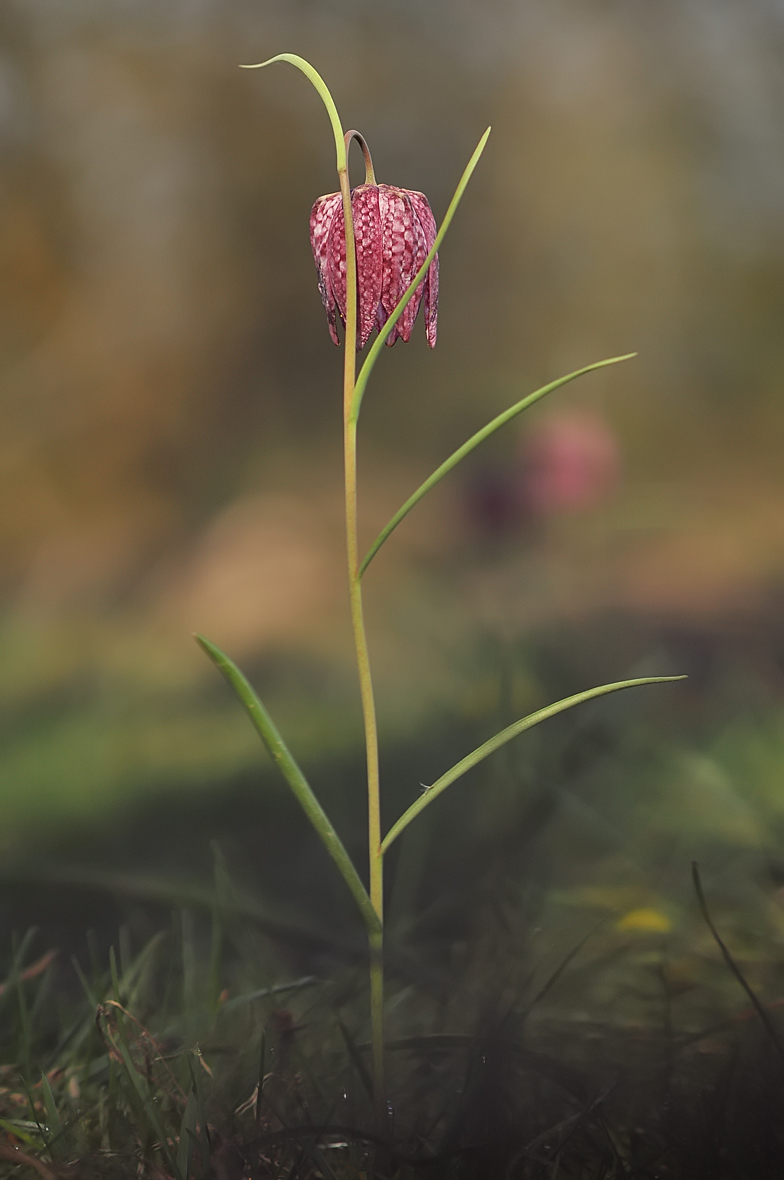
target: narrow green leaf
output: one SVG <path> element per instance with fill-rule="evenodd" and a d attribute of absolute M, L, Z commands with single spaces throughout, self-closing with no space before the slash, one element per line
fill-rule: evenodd
<path fill-rule="evenodd" d="M 151 1126 L 146 1107 L 149 1097 L 145 1081 L 140 1078 L 135 1069 L 126 1043 L 121 1041 L 118 1051 L 121 1060 L 113 1060 L 113 1065 L 116 1065 L 118 1084 L 129 1104 L 139 1138 L 143 1141 L 145 1148 L 155 1137 L 162 1139 L 163 1131 L 159 1136 L 157 1127 Z"/>
<path fill-rule="evenodd" d="M 7 977 L 0 987 L 0 1009 L 14 995 L 18 985 L 18 977 L 22 972 L 24 962 L 31 945 L 37 934 L 37 928 L 29 928 L 19 946 L 14 951 L 11 966 Z"/>
<path fill-rule="evenodd" d="M 47 1075 L 42 1071 L 41 1078 L 41 1083 L 47 1122 L 48 1138 L 47 1147 L 52 1158 L 56 1162 L 63 1159 L 65 1154 L 65 1146 L 62 1140 L 65 1129 L 59 1115 L 54 1095 Z"/>
<path fill-rule="evenodd" d="M 197 1007 L 198 979 L 197 958 L 195 940 L 195 926 L 193 914 L 191 910 L 183 908 L 180 912 L 179 918 L 182 965 L 182 980 L 183 1014 L 187 1024 L 195 1018 Z"/>
<path fill-rule="evenodd" d="M 308 79 L 317 91 L 323 102 L 329 116 L 335 138 L 337 171 L 342 171 L 346 169 L 346 151 L 344 134 L 336 106 L 330 92 L 322 78 L 310 63 L 298 55 L 286 53 L 282 53 L 260 63 L 241 65 L 242 69 L 258 69 L 277 62 L 285 62 L 291 64 L 300 70 Z"/>
<path fill-rule="evenodd" d="M 365 1090 L 369 1098 L 373 1101 L 373 1081 L 354 1040 L 342 1019 L 338 1018 L 337 1023 L 345 1044 L 347 1051 Z"/>
<path fill-rule="evenodd" d="M 102 1147 L 107 1151 L 118 1150 L 122 1132 L 119 1130 L 117 1115 L 120 1110 L 120 1096 L 123 1088 L 120 1067 L 116 1061 L 110 1057 L 108 1061 L 109 1068 L 107 1089 L 101 1092 L 102 1099 L 100 1112 L 102 1129 Z"/>
<path fill-rule="evenodd" d="M 22 957 L 17 954 L 14 959 L 10 978 L 13 982 L 16 994 L 19 1017 L 19 1028 L 18 1032 L 19 1042 L 18 1052 L 22 1059 L 24 1076 L 30 1078 L 32 1071 L 32 1056 L 33 1034 L 29 1010 L 21 977 L 18 971 L 18 962 Z"/>
<path fill-rule="evenodd" d="M 207 982 L 208 1009 L 211 1016 L 215 1016 L 220 1008 L 221 982 L 221 969 L 223 945 L 223 924 L 221 912 L 219 906 L 215 905 L 212 912 L 211 935 L 209 963 Z"/>
<path fill-rule="evenodd" d="M 222 910 L 231 910 L 236 907 L 236 892 L 225 856 L 218 842 L 213 840 L 210 845 L 213 859 L 213 876 L 215 888 L 215 895 L 218 907 Z"/>
<path fill-rule="evenodd" d="M 375 555 L 396 527 L 424 496 L 466 456 L 496 431 L 546 395 L 585 374 L 636 357 L 636 352 L 596 362 L 568 374 L 533 392 L 493 419 L 470 438 L 434 471 L 401 507 L 375 539 L 362 562 L 359 570 L 360 578 Z"/>
<path fill-rule="evenodd" d="M 130 929 L 126 922 L 119 926 L 118 937 L 119 963 L 119 970 L 121 981 L 123 980 L 133 961 L 133 956 L 131 946 Z"/>
<path fill-rule="evenodd" d="M 436 1033 L 385 1041 L 385 1048 L 390 1051 L 438 1052 L 438 1053 L 464 1049 L 470 1049 L 476 1046 L 476 1036 L 464 1034 Z M 367 1051 L 370 1047 L 369 1043 L 363 1043 L 357 1047 L 362 1051 Z"/>
<path fill-rule="evenodd" d="M 118 1045 L 119 1053 L 122 1060 L 122 1079 L 125 1084 L 124 1089 L 133 1110 L 140 1136 L 148 1142 L 155 1140 L 160 1144 L 160 1149 L 178 1180 L 187 1180 L 179 1177 L 176 1160 L 171 1148 L 162 1122 L 155 1104 L 156 1096 L 151 1090 L 151 1085 L 136 1068 L 125 1028 L 120 1017 L 117 1021 Z"/>
<path fill-rule="evenodd" d="M 395 823 L 381 844 L 381 855 L 385 853 L 393 842 L 416 816 L 449 786 L 484 759 L 515 737 L 543 721 L 575 706 L 600 696 L 637 686 L 672 682 L 682 680 L 686 676 L 667 676 L 642 678 L 608 684 L 579 693 L 548 706 L 508 726 L 457 763 L 422 794 Z"/>
<path fill-rule="evenodd" d="M 212 1174 L 212 1169 L 210 1157 L 210 1143 L 207 1123 L 206 1096 L 204 1088 L 203 1064 L 200 1053 L 197 1049 L 197 1060 L 190 1063 L 191 1075 L 196 1096 L 197 1120 L 199 1135 L 197 1145 L 201 1159 L 201 1167 L 200 1176 L 201 1180 L 211 1180 Z"/>
<path fill-rule="evenodd" d="M 604 917 L 594 925 L 566 955 L 544 982 L 530 1002 L 526 1005 L 521 1014 L 522 1019 L 526 1020 L 532 1011 L 549 993 L 579 953 L 583 947 L 606 923 L 608 919 Z"/>
<path fill-rule="evenodd" d="M 193 1139 L 197 1125 L 197 1101 L 194 1087 L 189 1097 L 183 1114 L 179 1131 L 176 1160 L 177 1170 L 182 1180 L 190 1180 L 193 1155 Z"/>
<path fill-rule="evenodd" d="M 33 1134 L 29 1133 L 34 1129 L 39 1133 L 40 1129 L 39 1124 L 26 1120 L 20 1120 L 0 1118 L 0 1128 L 9 1132 L 26 1145 L 33 1148 L 37 1151 L 41 1145 L 41 1138 L 40 1133 Z"/>
<path fill-rule="evenodd" d="M 111 981 L 112 985 L 111 996 L 116 1003 L 121 1004 L 123 999 L 117 966 L 115 953 L 113 945 L 109 949 L 109 958 Z"/>
<path fill-rule="evenodd" d="M 472 174 L 476 167 L 483 152 L 491 131 L 489 126 L 479 142 L 459 182 L 430 251 L 408 288 L 379 332 L 370 349 L 356 381 L 349 416 L 350 422 L 357 422 L 363 397 L 372 370 L 389 335 L 422 281 L 445 236 Z"/>
<path fill-rule="evenodd" d="M 71 956 L 71 961 L 72 965 L 84 991 L 91 1010 L 93 1011 L 97 1008 L 99 1001 L 84 973 L 79 962 L 75 956 Z"/>
<path fill-rule="evenodd" d="M 779 1056 L 784 1060 L 784 1047 L 777 1028 L 770 1015 L 745 977 L 719 932 L 710 914 L 702 887 L 698 863 L 692 860 L 692 876 L 699 907 L 703 918 L 719 948 L 726 964 L 732 974 L 748 996 L 768 1035 Z"/>
<path fill-rule="evenodd" d="M 287 992 L 297 992 L 305 988 L 315 986 L 327 986 L 329 981 L 322 980 L 315 976 L 306 976 L 288 983 L 273 985 L 234 997 L 226 1001 L 221 1011 L 230 1011 L 239 1006 L 255 1002 L 260 999 Z"/>
<path fill-rule="evenodd" d="M 121 978 L 119 982 L 120 989 L 124 1004 L 132 1009 L 136 1002 L 138 993 L 154 964 L 154 959 L 161 945 L 166 941 L 167 931 L 161 930 L 154 935 L 138 955 L 135 960 L 130 963 L 127 970 Z"/>
<path fill-rule="evenodd" d="M 267 1054 L 266 1037 L 266 1032 L 262 1030 L 260 1045 L 258 1078 L 255 1108 L 255 1123 L 257 1128 L 260 1126 L 262 1106 L 264 1095 L 263 1091 L 266 1074 L 266 1058 Z"/>
<path fill-rule="evenodd" d="M 366 890 L 343 844 L 300 769 L 285 744 L 273 721 L 248 681 L 228 657 L 203 636 L 195 635 L 196 640 L 227 680 L 243 705 L 269 754 L 280 770 L 342 875 L 359 908 L 368 930 L 378 931 L 381 927 Z"/>
<path fill-rule="evenodd" d="M 359 945 L 355 937 L 314 924 L 309 925 L 288 911 L 274 909 L 257 897 L 235 890 L 233 894 L 197 883 L 156 877 L 150 874 L 127 874 L 70 866 L 17 864 L 12 866 L 0 865 L 0 886 L 4 881 L 49 883 L 53 886 L 74 885 L 103 892 L 111 891 L 121 895 L 154 901 L 168 907 L 189 906 L 211 913 L 217 903 L 225 914 L 249 919 L 274 938 L 320 946 L 328 945 L 355 953 Z M 96 997 L 106 994 L 106 980 L 99 978 L 97 974 L 94 990 Z"/>

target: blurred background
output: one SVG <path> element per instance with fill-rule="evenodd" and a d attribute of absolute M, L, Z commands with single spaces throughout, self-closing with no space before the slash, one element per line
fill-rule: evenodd
<path fill-rule="evenodd" d="M 385 352 L 365 400 L 361 433 L 361 530 L 366 543 L 432 468 L 489 418 L 543 383 L 594 360 L 635 350 L 639 357 L 559 390 L 491 441 L 410 515 L 375 561 L 364 582 L 380 713 L 388 820 L 470 747 L 526 711 L 605 680 L 686 671 L 689 682 L 603 701 L 523 737 L 441 800 L 390 867 L 395 913 L 448 956 L 494 929 L 579 933 L 596 917 L 641 955 L 656 939 L 699 938 L 688 863 L 698 857 L 719 910 L 753 958 L 776 959 L 784 930 L 784 466 L 784 8 L 779 0 L 425 0 L 68 0 L 6 0 L 0 13 L 0 794 L 5 928 L 42 920 L 38 907 L 57 905 L 57 929 L 99 921 L 89 873 L 138 873 L 116 885 L 126 917 L 155 876 L 197 883 L 209 873 L 213 837 L 277 922 L 353 930 L 341 893 L 230 692 L 190 638 L 201 630 L 248 672 L 359 857 L 364 823 L 360 721 L 345 594 L 341 514 L 340 353 L 329 340 L 306 232 L 311 202 L 336 187 L 330 129 L 317 95 L 290 66 L 249 73 L 236 67 L 287 50 L 311 59 L 330 85 L 345 123 L 369 139 L 379 180 L 426 191 L 439 221 L 467 159 L 488 123 L 494 132 L 442 250 L 439 346 L 431 354 L 419 323 L 411 343 Z"/>

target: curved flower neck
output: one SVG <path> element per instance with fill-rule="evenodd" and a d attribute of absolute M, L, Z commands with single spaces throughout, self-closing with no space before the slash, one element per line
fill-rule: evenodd
<path fill-rule="evenodd" d="M 377 185 L 371 156 L 368 145 L 362 134 L 355 130 L 349 130 L 345 135 L 345 142 L 347 158 L 352 139 L 356 141 L 362 150 L 365 166 L 365 179 L 364 183 L 368 185 Z"/>

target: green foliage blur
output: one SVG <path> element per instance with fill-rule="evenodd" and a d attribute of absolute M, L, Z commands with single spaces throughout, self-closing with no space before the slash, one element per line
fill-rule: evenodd
<path fill-rule="evenodd" d="M 516 0 L 318 0 L 137 0 L 7 0 L 0 13 L 0 794 L 4 872 L 12 877 L 31 857 L 86 858 L 194 874 L 211 835 L 261 850 L 257 877 L 274 895 L 277 870 L 296 864 L 306 907 L 309 843 L 289 857 L 297 824 L 244 716 L 189 636 L 197 628 L 244 666 L 338 822 L 361 843 L 361 733 L 345 596 L 341 523 L 340 356 L 328 336 L 308 243 L 307 218 L 314 198 L 335 188 L 330 132 L 319 102 L 293 70 L 240 71 L 237 67 L 285 50 L 305 55 L 328 80 L 345 121 L 369 140 L 379 180 L 425 191 L 439 219 L 470 153 L 488 122 L 494 134 L 442 250 L 439 345 L 431 355 L 422 329 L 382 358 L 362 408 L 361 525 L 367 544 L 416 485 L 470 433 L 529 390 L 583 364 L 636 349 L 638 359 L 560 390 L 496 439 L 405 521 L 367 573 L 366 595 L 386 761 L 389 819 L 459 755 L 523 712 L 593 684 L 634 675 L 688 672 L 692 681 L 543 730 L 443 801 L 443 822 L 490 862 L 517 865 L 543 800 L 539 864 L 551 905 L 612 916 L 655 911 L 673 929 L 688 908 L 688 861 L 698 855 L 718 872 L 736 865 L 739 901 L 774 941 L 780 938 L 784 746 L 782 592 L 784 581 L 784 332 L 783 16 L 760 0 L 668 0 L 665 4 Z M 458 898 L 459 870 L 441 862 L 424 838 L 405 871 L 408 906 L 435 895 L 436 865 Z"/>

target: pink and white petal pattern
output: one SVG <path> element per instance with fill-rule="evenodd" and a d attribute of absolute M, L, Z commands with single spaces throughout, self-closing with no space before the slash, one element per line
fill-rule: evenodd
<path fill-rule="evenodd" d="M 425 234 L 422 225 L 413 208 L 409 193 L 405 191 L 405 199 L 409 209 L 409 227 L 406 238 L 411 238 L 411 252 L 405 256 L 409 267 L 405 273 L 401 273 L 401 285 L 400 298 L 404 295 L 409 286 L 424 263 L 428 250 Z M 400 334 L 404 342 L 409 341 L 423 295 L 424 283 L 420 283 L 403 312 L 399 322 Z"/>
<path fill-rule="evenodd" d="M 340 314 L 342 322 L 345 323 L 346 307 L 346 262 L 344 216 L 341 200 L 336 210 L 330 226 L 326 245 L 327 259 L 326 265 L 328 277 L 335 304 Z"/>
<path fill-rule="evenodd" d="M 406 191 L 395 187 L 379 185 L 382 234 L 383 264 L 381 301 L 384 313 L 383 323 L 394 309 L 416 273 L 415 259 L 421 246 L 416 230 L 412 210 Z M 421 297 L 420 290 L 412 298 L 387 339 L 387 345 L 392 346 L 399 337 L 405 342 L 409 339 Z"/>
<path fill-rule="evenodd" d="M 437 341 L 438 299 L 439 289 L 439 259 L 437 253 L 428 269 L 425 281 L 424 308 L 425 328 L 427 342 L 430 348 L 434 348 Z"/>
<path fill-rule="evenodd" d="M 431 348 L 435 347 L 437 336 L 437 323 L 439 276 L 439 261 L 437 253 L 428 269 L 425 280 L 424 313 L 427 342 Z M 424 231 L 427 245 L 427 253 L 432 247 L 437 234 L 437 228 L 431 208 L 425 194 L 415 191 L 409 191 L 409 197 Z"/>
<path fill-rule="evenodd" d="M 336 323 L 335 301 L 330 278 L 328 263 L 328 237 L 336 213 L 341 204 L 341 193 L 333 193 L 319 198 L 313 206 L 310 217 L 310 239 L 317 270 L 319 292 L 327 314 L 330 333 L 334 343 L 339 344 Z"/>
<path fill-rule="evenodd" d="M 381 298 L 382 284 L 382 240 L 378 185 L 363 185 L 356 188 L 352 195 L 352 209 L 356 247 L 358 296 L 358 332 L 357 347 L 362 348 L 367 342 L 376 324 L 376 313 Z"/>
<path fill-rule="evenodd" d="M 400 283 L 401 255 L 404 249 L 403 231 L 404 227 L 405 209 L 404 203 L 397 189 L 382 184 L 379 188 L 380 213 L 382 236 L 382 288 L 379 312 L 380 326 L 385 323 L 397 303 Z M 390 346 L 394 343 L 398 335 L 398 327 L 396 324 L 385 342 Z"/>

